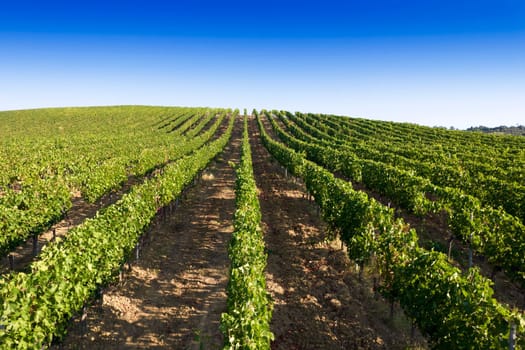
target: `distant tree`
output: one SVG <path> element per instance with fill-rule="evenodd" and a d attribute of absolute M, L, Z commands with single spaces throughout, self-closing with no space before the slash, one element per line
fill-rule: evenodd
<path fill-rule="evenodd" d="M 471 131 L 487 133 L 501 133 L 513 135 L 525 136 L 525 126 L 521 125 L 518 125 L 514 126 L 510 126 L 512 127 L 504 126 L 500 126 L 492 128 L 491 128 L 484 126 L 471 127 L 467 129 L 467 131 Z"/>

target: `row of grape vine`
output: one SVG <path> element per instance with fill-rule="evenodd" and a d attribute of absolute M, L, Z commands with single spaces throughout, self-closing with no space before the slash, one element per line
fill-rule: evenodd
<path fill-rule="evenodd" d="M 269 349 L 273 335 L 270 329 L 270 322 L 272 315 L 272 307 L 269 294 L 266 290 L 265 269 L 267 256 L 262 231 L 260 227 L 261 215 L 259 202 L 257 196 L 257 189 L 254 177 L 246 116 L 244 116 L 244 128 L 240 163 L 236 168 L 237 177 L 235 189 L 236 197 L 236 209 L 234 217 L 234 230 L 229 247 L 229 255 L 231 262 L 229 283 L 227 289 L 228 296 L 227 311 L 221 318 L 221 326 L 224 336 L 224 349 Z"/>

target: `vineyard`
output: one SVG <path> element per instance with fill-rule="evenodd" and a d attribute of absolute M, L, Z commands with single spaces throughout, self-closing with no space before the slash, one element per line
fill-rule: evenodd
<path fill-rule="evenodd" d="M 0 349 L 109 349 L 132 348 L 203 349 L 525 349 L 525 137 L 494 135 L 329 115 L 279 111 L 246 111 L 204 108 L 117 106 L 107 107 L 64 108 L 0 112 L 0 247 L 2 275 L 0 279 Z"/>

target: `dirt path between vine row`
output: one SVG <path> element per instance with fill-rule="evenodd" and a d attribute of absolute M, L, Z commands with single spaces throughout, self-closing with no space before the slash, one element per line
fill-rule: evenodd
<path fill-rule="evenodd" d="M 366 278 L 360 281 L 346 254 L 342 249 L 339 241 L 326 241 L 326 233 L 314 203 L 305 198 L 304 186 L 284 174 L 283 170 L 262 145 L 256 123 L 252 117 L 250 124 L 254 171 L 260 193 L 263 227 L 268 254 L 267 277 L 268 289 L 275 301 L 271 328 L 275 336 L 271 349 L 403 349 L 412 347 L 426 348 L 425 341 L 418 333 L 411 341 L 411 326 L 397 306 L 394 318 L 390 319 L 390 305 L 374 293 L 371 280 Z"/>
<path fill-rule="evenodd" d="M 222 155 L 205 170 L 197 183 L 187 191 L 178 208 L 165 220 L 158 220 L 151 227 L 149 242 L 143 249 L 140 259 L 132 265 L 132 270 L 126 274 L 122 282 L 109 288 L 104 294 L 100 305 L 94 305 L 88 308 L 86 322 L 76 320 L 68 330 L 68 334 L 58 349 L 216 349 L 221 347 L 223 342 L 219 328 L 221 312 L 226 311 L 226 290 L 229 268 L 227 249 L 233 228 L 232 221 L 235 204 L 234 186 L 235 180 L 234 170 L 227 162 L 238 162 L 242 122 L 238 118 L 230 141 Z"/>

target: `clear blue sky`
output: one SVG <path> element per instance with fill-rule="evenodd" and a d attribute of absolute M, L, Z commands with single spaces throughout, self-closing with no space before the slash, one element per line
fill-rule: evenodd
<path fill-rule="evenodd" d="M 460 128 L 476 125 L 488 126 L 525 124 L 525 0 L 466 1 L 387 1 L 362 0 L 356 1 L 201 1 L 197 0 L 173 1 L 146 0 L 110 1 L 17 1 L 0 1 L 0 110 L 54 106 L 136 104 L 288 109 L 292 111 L 319 112 Z"/>

